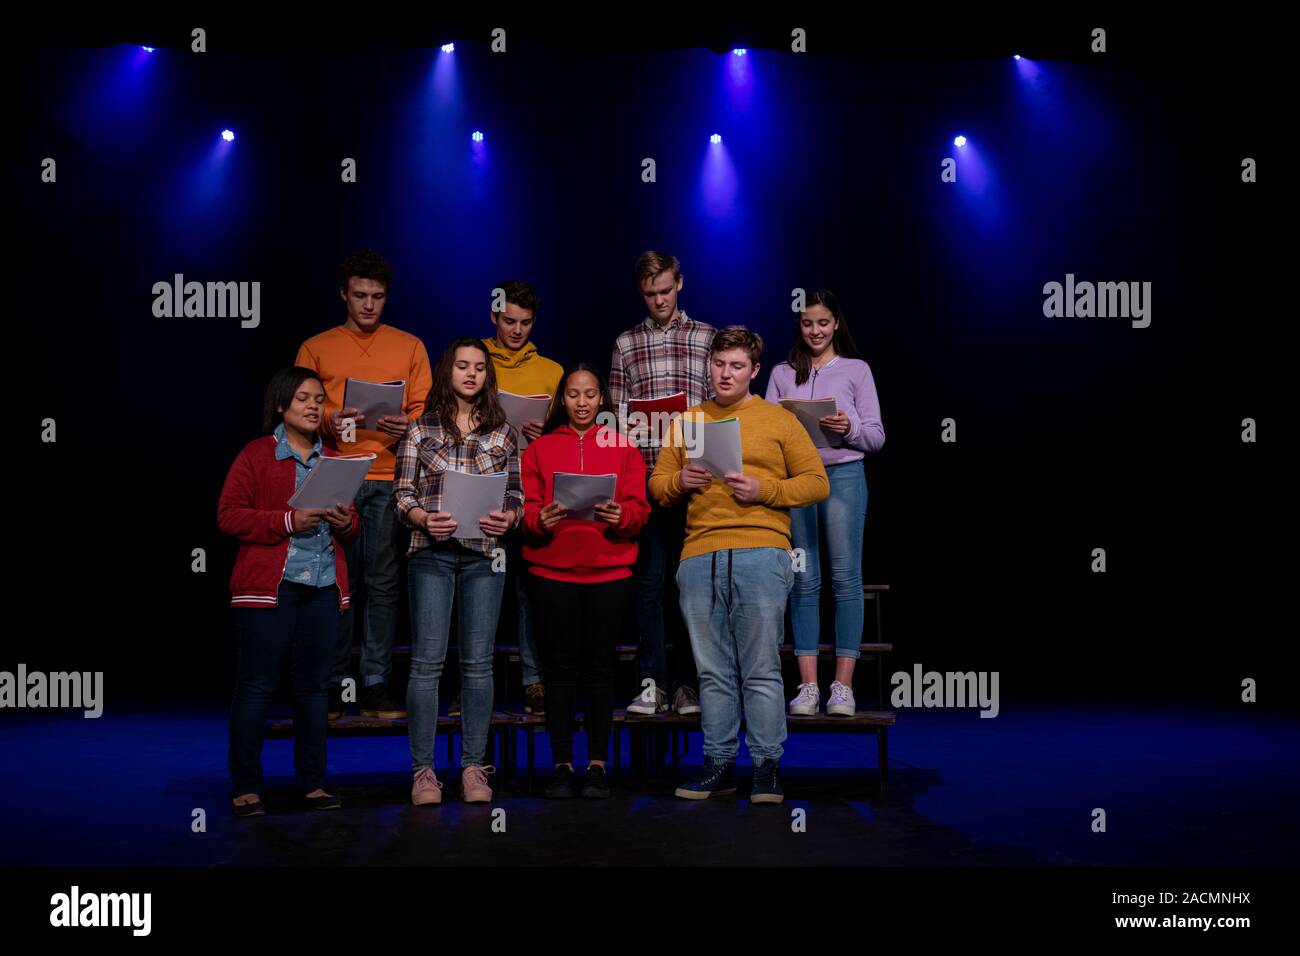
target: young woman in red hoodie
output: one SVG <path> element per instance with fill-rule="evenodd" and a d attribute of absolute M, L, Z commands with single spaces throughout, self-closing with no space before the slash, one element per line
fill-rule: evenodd
<path fill-rule="evenodd" d="M 247 444 L 231 466 L 218 505 L 218 527 L 240 541 L 230 584 L 238 647 L 237 675 L 230 715 L 229 775 L 235 816 L 263 816 L 261 755 L 267 707 L 287 660 L 293 665 L 295 764 L 298 785 L 308 806 L 317 809 L 339 809 L 341 802 L 323 788 L 326 764 L 327 686 L 342 613 L 350 603 L 342 545 L 356 536 L 360 520 L 353 505 L 339 503 L 332 509 L 293 509 L 287 501 L 324 452 L 317 433 L 325 406 L 325 390 L 314 370 L 291 366 L 273 375 L 264 400 L 263 436 Z"/>
<path fill-rule="evenodd" d="M 572 746 L 578 684 L 584 686 L 589 765 L 581 791 L 583 797 L 604 798 L 611 794 L 605 770 L 614 702 L 613 677 L 616 637 L 637 556 L 636 537 L 649 515 L 642 454 L 614 430 L 597 424 L 598 413 L 614 414 L 605 380 L 595 367 L 583 363 L 565 371 L 540 438 L 530 444 L 522 456 L 521 473 L 525 499 L 523 556 L 528 568 L 547 681 L 547 728 L 556 770 L 545 794 L 552 799 L 575 796 Z M 617 476 L 614 498 L 595 505 L 593 519 L 572 518 L 553 498 L 556 472 Z"/>

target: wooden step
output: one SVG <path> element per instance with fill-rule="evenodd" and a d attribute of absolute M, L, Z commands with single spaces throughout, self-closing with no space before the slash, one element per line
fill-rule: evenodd
<path fill-rule="evenodd" d="M 821 716 L 786 716 L 788 732 L 819 731 L 848 731 L 866 726 L 894 726 L 896 712 L 859 710 L 853 717 Z M 330 736 L 367 736 L 404 735 L 409 731 L 407 718 L 388 719 L 360 716 L 347 716 L 328 722 Z M 613 723 L 648 727 L 657 726 L 695 731 L 700 729 L 699 715 L 681 716 L 672 712 L 656 715 L 630 714 L 620 709 L 613 712 Z M 493 711 L 490 726 L 516 725 L 524 728 L 543 729 L 546 722 L 545 716 L 512 711 Z M 288 718 L 277 718 L 266 721 L 267 738 L 292 738 L 293 720 Z M 461 729 L 461 718 L 439 714 L 438 731 L 443 734 Z M 579 713 L 576 722 L 580 728 L 583 724 L 583 717 Z"/>

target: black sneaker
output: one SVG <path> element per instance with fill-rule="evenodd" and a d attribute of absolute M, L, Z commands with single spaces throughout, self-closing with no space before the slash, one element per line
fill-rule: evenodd
<path fill-rule="evenodd" d="M 572 799 L 575 795 L 574 784 L 574 773 L 571 767 L 566 764 L 556 766 L 554 774 L 545 791 L 545 796 L 549 799 Z"/>
<path fill-rule="evenodd" d="M 674 795 L 682 798 L 696 800 L 706 799 L 711 796 L 735 793 L 737 789 L 733 761 L 716 761 L 711 758 L 706 758 L 705 765 L 695 779 L 677 788 Z"/>
<path fill-rule="evenodd" d="M 346 706 L 343 700 L 343 690 L 341 685 L 330 685 L 328 692 L 327 720 L 337 720 L 346 715 Z"/>
<path fill-rule="evenodd" d="M 754 768 L 750 802 L 754 804 L 779 803 L 783 802 L 784 796 L 780 778 L 778 761 L 774 759 L 766 759 L 759 762 Z"/>
<path fill-rule="evenodd" d="M 408 713 L 390 697 L 386 684 L 377 684 L 361 689 L 360 707 L 362 716 L 379 718 L 391 720 L 405 718 Z"/>
<path fill-rule="evenodd" d="M 581 791 L 581 797 L 592 799 L 608 799 L 611 795 L 611 788 L 608 776 L 603 765 L 590 764 Z"/>

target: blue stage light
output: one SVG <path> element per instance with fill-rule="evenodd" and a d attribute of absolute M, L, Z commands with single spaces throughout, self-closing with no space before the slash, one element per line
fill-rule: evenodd
<path fill-rule="evenodd" d="M 480 131 L 476 130 L 471 134 L 471 139 L 475 142 L 482 142 L 484 138 L 484 134 Z"/>
<path fill-rule="evenodd" d="M 149 53 L 155 52 L 155 48 L 148 46 L 142 46 L 141 49 L 146 52 Z"/>
<path fill-rule="evenodd" d="M 743 56 L 747 54 L 747 49 L 743 48 L 736 48 L 731 52 L 736 56 Z"/>
<path fill-rule="evenodd" d="M 959 147 L 964 147 L 967 143 L 967 138 L 963 135 L 958 135 L 953 142 L 955 146 Z"/>
<path fill-rule="evenodd" d="M 235 139 L 235 135 L 233 131 L 229 129 L 224 129 L 221 133 L 221 137 L 224 141 L 229 142 L 233 141 Z"/>
<path fill-rule="evenodd" d="M 449 43 L 441 45 L 441 51 L 445 53 L 451 53 L 455 50 L 454 43 Z"/>
<path fill-rule="evenodd" d="M 1012 57 L 1017 61 L 1021 60 L 1021 55 L 1017 54 L 1016 54 Z"/>
<path fill-rule="evenodd" d="M 721 138 L 720 134 L 715 133 L 710 136 L 710 142 L 715 145 L 721 143 L 722 138 Z"/>

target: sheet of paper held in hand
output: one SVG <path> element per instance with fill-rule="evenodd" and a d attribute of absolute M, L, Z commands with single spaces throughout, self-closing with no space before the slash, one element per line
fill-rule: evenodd
<path fill-rule="evenodd" d="M 496 473 L 480 475 L 466 473 L 449 469 L 443 472 L 442 511 L 449 513 L 458 524 L 452 536 L 461 539 L 486 537 L 478 523 L 491 512 L 503 510 L 507 479 L 506 473 Z"/>
<path fill-rule="evenodd" d="M 692 463 L 697 463 L 708 469 L 714 477 L 721 478 L 727 473 L 743 473 L 740 433 L 740 421 L 736 418 L 714 421 L 685 417 L 680 420 L 685 444 L 685 457 Z"/>
<path fill-rule="evenodd" d="M 617 474 L 594 475 L 559 472 L 554 473 L 553 500 L 563 506 L 568 512 L 567 517 L 584 520 L 595 520 L 594 506 L 614 498 L 617 485 Z"/>
<path fill-rule="evenodd" d="M 364 416 L 364 429 L 376 430 L 379 419 L 388 416 L 398 416 L 402 414 L 405 385 L 405 381 L 376 383 L 348 378 L 345 382 L 345 389 L 343 407 L 356 408 L 360 414 Z"/>
<path fill-rule="evenodd" d="M 840 447 L 840 436 L 825 431 L 820 424 L 820 418 L 835 415 L 838 410 L 835 400 L 830 398 L 813 400 L 806 400 L 783 398 L 778 403 L 795 415 L 808 433 L 815 446 L 819 448 Z"/>
<path fill-rule="evenodd" d="M 543 395 L 522 396 L 502 390 L 498 393 L 500 401 L 509 423 L 515 431 L 518 447 L 520 451 L 527 447 L 528 440 L 523 433 L 523 427 L 526 422 L 536 420 L 544 422 L 551 396 Z"/>
<path fill-rule="evenodd" d="M 362 455 L 327 457 L 319 458 L 288 502 L 291 507 L 303 509 L 321 508 L 332 509 L 337 504 L 348 505 L 352 503 L 376 456 L 373 452 Z"/>

